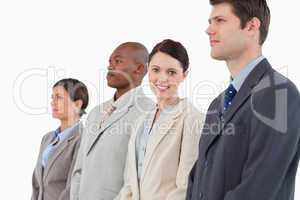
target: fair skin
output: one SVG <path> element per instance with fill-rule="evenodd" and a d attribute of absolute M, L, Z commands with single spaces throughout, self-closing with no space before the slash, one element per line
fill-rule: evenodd
<path fill-rule="evenodd" d="M 240 20 L 233 12 L 231 5 L 227 3 L 222 3 L 213 6 L 209 19 L 209 25 L 206 32 L 209 36 L 211 48 L 211 55 L 214 59 L 221 60 L 225 61 L 231 74 L 233 78 L 240 73 L 241 70 L 249 63 L 256 58 L 262 55 L 262 48 L 259 44 L 259 34 L 260 20 L 255 17 L 250 20 L 246 25 L 245 28 L 241 29 Z"/>
<path fill-rule="evenodd" d="M 67 91 L 61 86 L 57 86 L 52 89 L 52 93 L 51 98 L 52 98 L 51 103 L 52 113 L 52 117 L 57 119 L 60 120 L 60 130 L 61 132 L 67 128 L 73 126 L 80 118 L 80 114 L 79 116 L 81 105 L 82 107 L 82 100 L 72 101 Z"/>
<path fill-rule="evenodd" d="M 166 54 L 161 52 L 157 52 L 152 58 L 149 64 L 149 73 L 148 77 L 149 77 L 150 86 L 152 90 L 156 96 L 159 110 L 158 112 L 168 105 L 173 105 L 177 103 L 179 99 L 178 94 L 178 88 L 180 84 L 185 78 L 187 75 L 187 71 L 183 73 L 183 68 L 178 60 Z"/>

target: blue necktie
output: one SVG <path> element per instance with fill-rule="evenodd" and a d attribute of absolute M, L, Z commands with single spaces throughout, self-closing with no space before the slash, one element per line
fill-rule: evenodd
<path fill-rule="evenodd" d="M 231 83 L 228 88 L 227 88 L 225 92 L 224 102 L 224 106 L 223 108 L 225 112 L 228 108 L 229 108 L 232 103 L 233 99 L 235 96 L 237 92 L 233 85 Z"/>

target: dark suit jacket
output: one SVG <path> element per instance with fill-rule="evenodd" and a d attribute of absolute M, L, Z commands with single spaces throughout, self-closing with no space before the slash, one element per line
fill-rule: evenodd
<path fill-rule="evenodd" d="M 80 143 L 82 128 L 82 123 L 71 131 L 75 132 L 70 137 L 59 144 L 56 150 L 49 160 L 45 169 L 43 169 L 42 164 L 42 154 L 46 147 L 52 142 L 53 138 L 53 132 L 49 132 L 43 137 L 41 145 L 37 163 L 33 173 L 32 186 L 33 190 L 32 193 L 31 200 L 70 200 L 70 187 L 72 171 L 75 163 Z"/>
<path fill-rule="evenodd" d="M 272 69 L 268 61 L 265 59 L 259 63 L 249 75 L 236 95 L 229 109 L 224 113 L 222 113 L 224 92 L 215 99 L 211 104 L 208 110 L 205 123 L 199 145 L 199 152 L 198 159 L 190 173 L 186 200 L 199 200 L 201 199 L 210 200 L 294 200 L 295 178 L 299 160 L 300 114 L 300 97 L 297 89 L 292 82 Z"/>

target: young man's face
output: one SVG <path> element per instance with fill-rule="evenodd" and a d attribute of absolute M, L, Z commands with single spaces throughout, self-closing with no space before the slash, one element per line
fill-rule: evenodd
<path fill-rule="evenodd" d="M 240 24 L 240 20 L 233 12 L 231 5 L 227 3 L 222 3 L 213 6 L 209 19 L 209 26 L 206 31 L 209 36 L 211 48 L 211 55 L 214 59 L 227 61 L 238 58 L 242 52 L 246 49 L 246 43 L 247 39 L 246 35 L 245 30 L 241 29 Z"/>

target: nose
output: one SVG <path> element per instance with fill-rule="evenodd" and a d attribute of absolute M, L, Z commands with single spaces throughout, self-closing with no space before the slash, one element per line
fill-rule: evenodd
<path fill-rule="evenodd" d="M 107 67 L 107 70 L 110 70 L 108 71 L 113 70 L 113 68 L 111 64 L 110 63 Z"/>
<path fill-rule="evenodd" d="M 51 107 L 53 108 L 55 104 L 54 101 L 54 99 L 52 99 L 50 103 Z"/>
<path fill-rule="evenodd" d="M 215 31 L 213 29 L 212 24 L 210 24 L 205 31 L 207 35 L 208 34 L 210 36 L 215 34 Z"/>
<path fill-rule="evenodd" d="M 162 83 L 167 82 L 168 81 L 168 77 L 166 73 L 160 73 L 158 79 L 159 82 Z"/>
<path fill-rule="evenodd" d="M 113 59 L 110 58 L 108 62 L 107 70 L 113 70 L 114 68 L 114 64 Z"/>
<path fill-rule="evenodd" d="M 111 62 L 109 62 L 107 68 L 107 70 L 113 70 L 113 66 Z"/>

